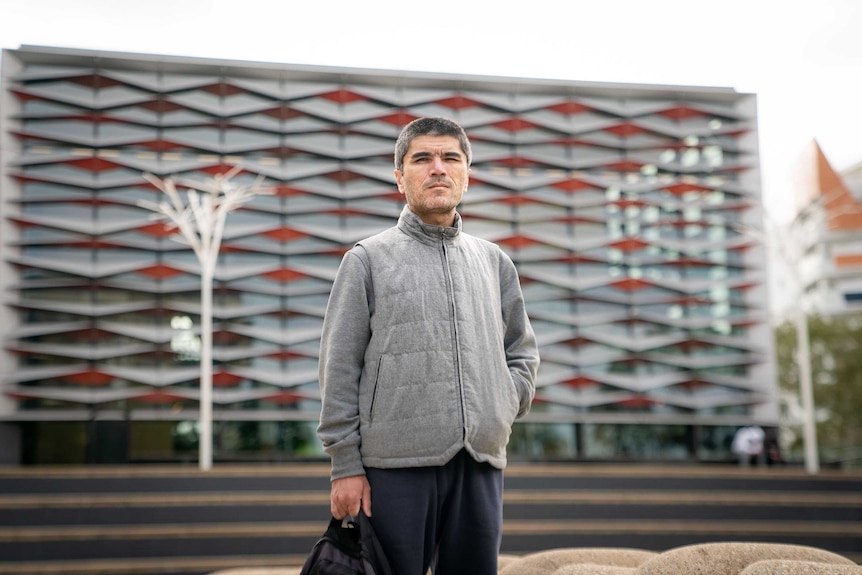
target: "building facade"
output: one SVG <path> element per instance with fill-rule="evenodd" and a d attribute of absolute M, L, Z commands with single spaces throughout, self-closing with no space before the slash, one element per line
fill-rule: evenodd
<path fill-rule="evenodd" d="M 532 414 L 516 425 L 510 447 L 512 458 L 571 459 L 723 459 L 735 428 L 747 424 L 776 425 L 777 413 L 772 338 L 769 327 L 764 252 L 757 235 L 762 219 L 755 96 L 724 88 L 612 84 L 285 65 L 35 47 L 4 51 L 2 66 L 2 178 L 0 356 L 0 425 L 5 460 L 28 462 L 184 461 L 197 458 L 200 269 L 193 253 L 137 203 L 160 198 L 143 173 L 202 180 L 241 164 L 240 183 L 262 180 L 277 193 L 258 196 L 228 218 L 214 288 L 214 378 L 215 460 L 274 460 L 322 456 L 314 434 L 320 405 L 317 372 L 319 334 L 329 289 L 342 255 L 355 241 L 394 224 L 403 203 L 394 186 L 392 154 L 399 128 L 417 116 L 448 116 L 464 126 L 475 148 L 470 187 L 460 209 L 468 232 L 496 242 L 511 255 L 518 268 L 543 359 Z"/>
<path fill-rule="evenodd" d="M 862 162 L 840 174 L 833 168 L 817 143 L 813 141 L 803 152 L 798 164 L 797 189 L 797 213 L 788 232 L 796 239 L 796 247 L 799 254 L 798 278 L 804 302 L 808 310 L 826 315 L 862 312 Z"/>

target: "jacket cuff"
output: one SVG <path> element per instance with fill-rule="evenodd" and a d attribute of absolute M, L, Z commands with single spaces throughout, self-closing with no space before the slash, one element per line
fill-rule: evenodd
<path fill-rule="evenodd" d="M 519 374 L 513 374 L 513 380 L 517 388 L 520 401 L 519 410 L 515 418 L 520 418 L 529 413 L 535 393 L 534 388 L 523 380 L 523 379 Z"/>
<path fill-rule="evenodd" d="M 345 477 L 360 475 L 365 475 L 364 465 L 362 465 L 361 456 L 357 450 L 352 449 L 348 449 L 341 452 L 331 452 L 330 455 L 332 463 L 331 476 L 331 480 L 339 479 Z"/>

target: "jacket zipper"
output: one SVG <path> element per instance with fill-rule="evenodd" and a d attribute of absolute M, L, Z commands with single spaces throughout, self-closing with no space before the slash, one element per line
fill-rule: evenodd
<path fill-rule="evenodd" d="M 448 250 L 446 244 L 446 239 L 444 235 L 441 240 L 443 265 L 446 279 L 448 301 L 450 308 L 450 318 L 452 325 L 454 362 L 457 381 L 461 412 L 462 426 L 462 440 L 466 440 L 466 419 L 464 393 L 460 361 L 460 350 L 459 337 L 457 323 L 457 311 L 454 290 L 454 285 L 449 264 Z"/>

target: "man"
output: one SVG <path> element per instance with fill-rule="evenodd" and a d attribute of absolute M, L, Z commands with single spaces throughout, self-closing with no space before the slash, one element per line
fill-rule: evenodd
<path fill-rule="evenodd" d="M 732 443 L 731 449 L 738 457 L 740 466 L 747 467 L 751 464 L 753 458 L 757 463 L 760 467 L 766 464 L 766 453 L 764 449 L 765 432 L 760 426 L 754 425 L 739 428 L 735 434 Z"/>
<path fill-rule="evenodd" d="M 496 245 L 463 233 L 457 207 L 467 188 L 472 156 L 468 139 L 461 126 L 444 118 L 420 118 L 405 126 L 396 143 L 394 172 L 399 192 L 405 196 L 406 204 L 395 227 L 358 243 L 344 257 L 333 285 L 322 332 L 319 372 L 323 404 L 318 434 L 332 460 L 331 509 L 334 517 L 356 516 L 361 509 L 368 516 L 396 575 L 424 575 L 432 563 L 436 574 L 496 575 L 502 527 L 502 476 L 512 421 L 528 412 L 534 393 L 539 357 L 513 262 Z"/>

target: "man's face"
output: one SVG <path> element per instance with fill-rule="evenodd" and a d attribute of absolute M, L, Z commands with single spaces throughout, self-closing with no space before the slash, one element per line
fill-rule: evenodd
<path fill-rule="evenodd" d="M 395 170 L 395 175 L 400 193 L 404 194 L 411 210 L 427 223 L 446 226 L 451 225 L 455 210 L 467 188 L 469 175 L 469 169 L 466 155 L 461 149 L 458 139 L 451 136 L 426 136 L 413 139 L 404 157 L 402 170 Z"/>

